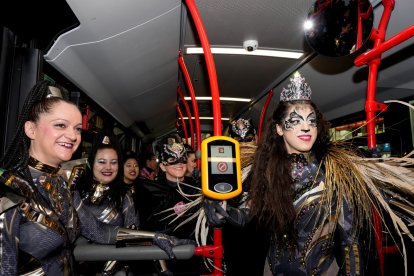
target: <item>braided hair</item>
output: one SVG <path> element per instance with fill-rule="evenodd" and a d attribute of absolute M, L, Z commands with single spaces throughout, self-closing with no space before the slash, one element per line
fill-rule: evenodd
<path fill-rule="evenodd" d="M 49 87 L 51 84 L 47 81 L 43 80 L 36 83 L 27 96 L 23 105 L 17 124 L 14 136 L 4 155 L 0 160 L 0 166 L 5 169 L 12 171 L 18 174 L 28 181 L 33 184 L 32 178 L 28 167 L 30 140 L 25 133 L 24 126 L 27 121 L 37 122 L 42 114 L 47 113 L 59 102 L 65 102 L 77 106 L 68 100 L 58 97 L 49 97 Z"/>

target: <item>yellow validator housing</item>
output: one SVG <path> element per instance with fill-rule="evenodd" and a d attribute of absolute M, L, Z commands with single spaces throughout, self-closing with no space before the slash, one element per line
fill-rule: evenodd
<path fill-rule="evenodd" d="M 239 143 L 237 140 L 226 136 L 213 136 L 203 140 L 201 144 L 201 172 L 202 188 L 203 194 L 211 198 L 221 200 L 226 200 L 237 196 L 242 192 L 241 177 L 240 152 Z"/>

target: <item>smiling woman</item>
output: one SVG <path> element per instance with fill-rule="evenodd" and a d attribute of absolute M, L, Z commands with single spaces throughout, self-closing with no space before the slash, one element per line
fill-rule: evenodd
<path fill-rule="evenodd" d="M 154 231 L 159 231 L 179 237 L 194 237 L 195 219 L 181 226 L 181 224 L 192 216 L 196 210 L 191 209 L 186 207 L 193 202 L 191 198 L 199 193 L 199 189 L 191 185 L 192 183 L 183 183 L 185 178 L 185 174 L 187 167 L 187 154 L 183 143 L 179 142 L 177 137 L 170 137 L 165 138 L 160 147 L 161 174 L 156 181 L 144 180 L 143 178 L 137 187 L 136 197 L 137 196 L 136 202 L 138 209 L 142 229 L 146 229 Z M 204 268 L 200 259 L 194 258 L 191 260 L 178 263 L 169 263 L 168 266 L 171 271 L 180 275 L 201 275 Z"/>
<path fill-rule="evenodd" d="M 115 137 L 110 136 L 103 133 L 97 133 L 95 137 L 92 147 L 88 155 L 88 165 L 85 171 L 85 175 L 77 181 L 76 187 L 79 191 L 81 195 L 83 203 L 96 220 L 115 226 L 133 229 L 137 229 L 139 225 L 139 220 L 135 208 L 132 196 L 128 191 L 122 187 L 122 170 L 120 170 L 121 156 L 120 148 Z M 83 275 L 110 274 L 124 269 L 124 265 L 122 262 L 108 261 L 112 264 L 100 262 L 86 263 L 82 262 L 78 264 L 77 271 Z"/>
<path fill-rule="evenodd" d="M 97 243 L 114 244 L 117 240 L 140 239 L 151 240 L 168 254 L 169 258 L 175 258 L 172 247 L 182 241 L 163 234 L 132 230 L 101 222 L 83 205 L 78 192 L 72 192 L 58 172 L 62 162 L 70 160 L 80 143 L 81 115 L 77 107 L 71 102 L 50 95 L 49 82 L 41 81 L 31 90 L 24 103 L 13 141 L 0 162 L 0 201 L 0 275 L 15 275 L 22 273 L 35 273 L 41 275 L 69 275 L 73 274 L 72 255 L 73 243 L 80 234 Z M 102 169 L 103 175 L 109 178 L 113 173 L 112 169 Z"/>

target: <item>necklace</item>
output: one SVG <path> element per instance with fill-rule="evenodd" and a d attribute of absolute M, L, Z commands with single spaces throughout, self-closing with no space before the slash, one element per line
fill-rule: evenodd
<path fill-rule="evenodd" d="M 304 167 L 308 165 L 308 159 L 309 153 L 305 158 L 305 155 L 301 153 L 300 154 L 292 153 L 294 154 L 289 154 L 288 157 L 289 160 L 291 165 L 291 174 L 294 181 L 296 181 L 301 178 L 304 171 Z"/>
<path fill-rule="evenodd" d="M 56 175 L 60 168 L 60 166 L 56 167 L 55 167 L 45 164 L 31 156 L 30 156 L 28 161 L 28 165 L 39 171 L 50 174 L 55 175 Z"/>
<path fill-rule="evenodd" d="M 59 190 L 59 182 L 57 173 L 61 167 L 53 167 L 49 165 L 45 164 L 34 158 L 30 156 L 29 158 L 28 165 L 37 170 L 44 173 L 38 177 L 38 180 L 47 192 L 52 206 L 57 213 L 61 215 L 64 209 L 62 202 L 63 198 L 62 194 Z"/>
<path fill-rule="evenodd" d="M 108 184 L 105 184 L 98 182 L 93 181 L 95 182 L 92 187 L 92 189 L 89 196 L 90 196 L 90 202 L 93 204 L 100 204 L 101 200 L 106 197 L 108 193 L 110 188 Z"/>

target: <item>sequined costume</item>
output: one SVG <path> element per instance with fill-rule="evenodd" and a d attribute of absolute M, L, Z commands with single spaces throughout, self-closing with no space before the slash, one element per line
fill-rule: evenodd
<path fill-rule="evenodd" d="M 334 216 L 336 209 L 336 202 L 332 200 L 331 205 L 323 199 L 324 182 L 324 173 L 315 159 L 308 163 L 303 154 L 290 154 L 289 158 L 291 162 L 292 176 L 294 180 L 295 190 L 294 206 L 297 211 L 297 216 L 295 222 L 295 229 L 299 229 L 297 233 L 286 233 L 286 235 L 296 234 L 296 244 L 292 245 L 285 241 L 286 236 L 280 239 L 272 238 L 269 254 L 269 261 L 274 275 L 337 275 L 339 270 L 339 275 L 363 275 L 361 269 L 364 265 L 361 250 L 361 246 L 353 229 L 352 215 L 346 203 L 342 206 L 341 215 L 337 225 L 329 218 Z"/>
<path fill-rule="evenodd" d="M 17 201 L 14 192 L 6 193 L 1 200 L 0 243 L 1 253 L 0 257 L 1 275 L 15 275 L 27 272 L 23 269 L 30 269 L 30 272 L 37 271 L 43 271 L 45 275 L 71 275 L 71 255 L 73 243 L 80 233 L 87 238 L 99 243 L 111 244 L 115 243 L 118 227 L 111 226 L 97 221 L 86 208 L 77 192 L 71 193 L 67 187 L 66 182 L 53 171 L 42 171 L 29 167 L 37 191 L 33 191 L 32 187 L 25 181 L 17 176 L 7 172 L 3 173 L 6 185 L 10 186 L 13 190 L 21 195 Z M 31 263 L 37 262 L 37 265 L 29 266 L 21 261 L 22 252 L 29 254 Z M 13 200 L 14 204 L 4 206 L 3 202 Z"/>

